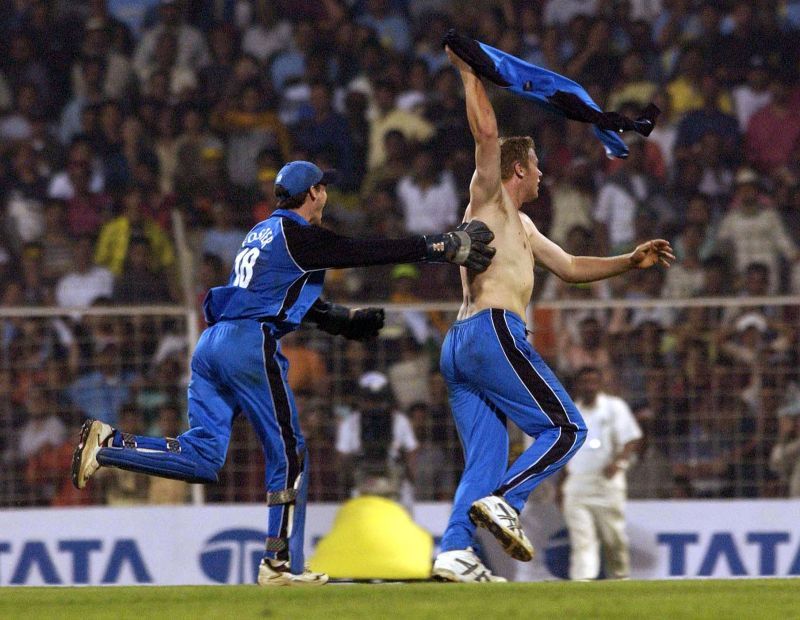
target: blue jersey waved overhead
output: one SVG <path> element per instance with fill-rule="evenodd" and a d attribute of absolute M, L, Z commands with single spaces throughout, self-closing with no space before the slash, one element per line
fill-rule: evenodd
<path fill-rule="evenodd" d="M 444 36 L 444 43 L 457 55 L 473 68 L 477 75 L 484 77 L 501 87 L 506 88 L 518 95 L 531 100 L 558 114 L 570 119 L 593 124 L 595 134 L 602 143 L 608 157 L 627 158 L 629 149 L 618 134 L 624 131 L 634 131 L 644 136 L 649 136 L 661 111 L 653 104 L 648 105 L 638 119 L 630 119 L 616 112 L 604 112 L 593 100 L 581 85 L 562 75 L 526 62 L 510 54 L 451 30 Z"/>

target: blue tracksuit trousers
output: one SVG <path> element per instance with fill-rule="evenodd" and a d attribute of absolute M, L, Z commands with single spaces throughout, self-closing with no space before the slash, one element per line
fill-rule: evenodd
<path fill-rule="evenodd" d="M 452 325 L 442 347 L 440 367 L 448 386 L 450 402 L 464 452 L 465 468 L 455 496 L 451 517 L 441 543 L 441 551 L 463 549 L 473 545 L 475 527 L 467 515 L 473 501 L 491 494 L 501 495 L 520 512 L 529 494 L 540 482 L 560 469 L 581 446 L 586 436 L 586 426 L 579 412 L 554 374 L 527 341 L 525 324 L 516 313 L 500 309 L 487 309 Z M 536 440 L 509 468 L 506 417 Z"/>
<path fill-rule="evenodd" d="M 191 363 L 192 375 L 188 390 L 189 430 L 174 439 L 135 436 L 117 432 L 113 440 L 113 447 L 101 449 L 98 454 L 99 464 L 194 482 L 214 482 L 225 460 L 235 415 L 242 412 L 249 418 L 265 452 L 268 514 L 266 557 L 291 560 L 291 571 L 297 573 L 303 570 L 303 546 L 307 469 L 304 442 L 293 397 L 286 380 L 288 363 L 267 326 L 251 319 L 218 322 L 204 331 L 200 338 Z"/>

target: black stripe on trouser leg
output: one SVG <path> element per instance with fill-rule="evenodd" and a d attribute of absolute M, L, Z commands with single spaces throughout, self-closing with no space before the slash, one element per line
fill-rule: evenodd
<path fill-rule="evenodd" d="M 561 402 L 553 390 L 541 376 L 536 372 L 531 363 L 516 346 L 514 339 L 506 323 L 503 310 L 491 309 L 491 315 L 493 324 L 503 350 L 513 369 L 544 413 L 550 420 L 554 426 L 567 427 L 577 430 L 577 426 L 570 421 Z"/>
<path fill-rule="evenodd" d="M 507 425 L 507 418 L 506 414 L 502 411 L 493 403 L 485 396 L 480 396 L 482 402 L 486 405 L 488 409 L 494 413 L 494 414 L 504 427 Z"/>
<path fill-rule="evenodd" d="M 552 388 L 536 371 L 531 362 L 517 347 L 513 336 L 506 322 L 504 310 L 492 309 L 491 314 L 493 325 L 504 353 L 516 374 L 529 392 L 535 402 L 555 427 L 560 427 L 561 431 L 557 441 L 536 463 L 521 472 L 494 493 L 501 495 L 536 474 L 541 472 L 565 456 L 573 446 L 576 439 L 577 426 L 569 419 L 563 405 Z"/>
<path fill-rule="evenodd" d="M 292 424 L 292 418 L 289 397 L 281 375 L 280 367 L 275 357 L 277 349 L 277 342 L 269 332 L 265 324 L 262 328 L 264 339 L 264 356 L 265 372 L 272 398 L 275 414 L 279 427 L 284 446 L 284 456 L 287 467 L 287 479 L 286 488 L 292 488 L 296 479 L 300 472 L 300 465 L 297 453 L 297 442 Z M 291 504 L 283 504 L 281 510 L 281 521 L 278 537 L 284 539 L 288 538 L 289 517 Z M 278 554 L 278 559 L 288 559 L 288 548 Z"/>
<path fill-rule="evenodd" d="M 577 432 L 570 428 L 562 427 L 559 437 L 552 447 L 544 454 L 540 458 L 536 463 L 521 472 L 507 483 L 499 487 L 493 494 L 503 496 L 513 488 L 526 481 L 533 476 L 544 471 L 550 466 L 562 459 L 572 448 L 576 440 Z"/>

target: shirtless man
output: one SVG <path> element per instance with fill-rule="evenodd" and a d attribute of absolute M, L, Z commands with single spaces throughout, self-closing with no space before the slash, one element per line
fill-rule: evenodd
<path fill-rule="evenodd" d="M 496 252 L 492 265 L 482 274 L 461 270 L 464 299 L 456 322 L 449 330 L 441 351 L 441 369 L 448 385 L 450 402 L 465 454 L 465 469 L 456 493 L 451 517 L 432 571 L 435 579 L 460 582 L 506 581 L 488 571 L 472 549 L 476 525 L 487 528 L 512 557 L 526 562 L 532 558 L 533 548 L 520 526 L 518 515 L 530 493 L 542 480 L 559 470 L 581 446 L 587 433 L 583 419 L 557 378 L 528 342 L 523 318 L 533 290 L 533 267 L 536 260 L 563 280 L 579 284 L 614 276 L 635 268 L 648 268 L 658 264 L 668 267 L 674 257 L 668 241 L 650 240 L 628 254 L 608 258 L 572 256 L 540 233 L 528 217 L 519 211 L 522 204 L 537 198 L 541 174 L 531 137 L 498 138 L 497 121 L 483 84 L 470 67 L 448 49 L 449 58 L 459 71 L 464 85 L 469 125 L 476 144 L 476 169 L 470 185 L 470 202 L 463 220 L 480 218 L 494 231 Z M 508 468 L 508 441 L 506 415 L 536 441 Z"/>

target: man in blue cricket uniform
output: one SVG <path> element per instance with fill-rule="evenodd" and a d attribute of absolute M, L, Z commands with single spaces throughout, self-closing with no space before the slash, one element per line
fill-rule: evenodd
<path fill-rule="evenodd" d="M 534 223 L 520 209 L 523 203 L 536 199 L 541 175 L 531 137 L 498 138 L 497 120 L 483 84 L 473 69 L 447 48 L 448 55 L 460 73 L 464 85 L 468 122 L 476 144 L 476 169 L 470 185 L 470 201 L 464 218 L 481 217 L 495 232 L 496 258 L 484 273 L 461 272 L 464 298 L 456 323 L 449 330 L 442 347 L 440 365 L 448 387 L 450 402 L 465 455 L 465 467 L 433 569 L 435 579 L 459 582 L 506 581 L 484 566 L 473 550 L 475 526 L 487 527 L 512 557 L 525 561 L 532 559 L 533 549 L 517 518 L 533 488 L 564 465 L 585 440 L 586 427 L 580 413 L 552 371 L 528 342 L 524 317 L 533 289 L 535 261 L 568 282 L 585 282 L 610 277 L 633 268 L 647 268 L 659 264 L 667 266 L 673 257 L 669 242 L 655 239 L 639 246 L 629 254 L 607 258 L 570 255 L 539 232 Z M 506 416 L 535 441 L 509 467 Z"/>
<path fill-rule="evenodd" d="M 382 308 L 349 309 L 320 299 L 326 269 L 421 261 L 452 262 L 479 273 L 487 268 L 495 251 L 489 245 L 494 235 L 482 222 L 474 221 L 448 233 L 399 239 L 358 239 L 341 236 L 319 226 L 327 199 L 326 185 L 333 175 L 306 161 L 294 161 L 284 166 L 276 177 L 277 210 L 248 233 L 236 257 L 228 285 L 210 289 L 203 306 L 209 328 L 202 333 L 191 363 L 192 376 L 188 391 L 190 429 L 176 438 L 141 437 L 120 431 L 95 419 L 85 421 L 72 464 L 73 483 L 80 489 L 101 465 L 192 482 L 215 482 L 226 457 L 234 415 L 245 413 L 255 429 L 265 451 L 268 518 L 266 553 L 259 567 L 258 582 L 262 585 L 320 585 L 327 582 L 327 575 L 306 571 L 303 559 L 303 541 L 308 472 L 304 443 L 293 397 L 287 382 L 288 361 L 280 352 L 279 338 L 307 320 L 328 333 L 358 340 L 373 339 L 385 322 Z"/>

